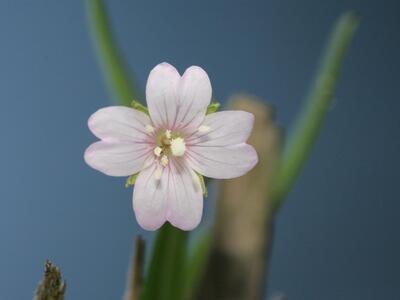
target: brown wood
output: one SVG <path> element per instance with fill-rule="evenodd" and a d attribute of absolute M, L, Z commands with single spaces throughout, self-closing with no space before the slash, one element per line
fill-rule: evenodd
<path fill-rule="evenodd" d="M 145 242 L 141 236 L 138 236 L 135 241 L 135 246 L 134 244 L 135 252 L 134 256 L 131 262 L 131 266 L 129 271 L 128 278 L 127 286 L 125 291 L 124 300 L 140 300 L 140 294 L 143 281 L 143 270 L 144 264 L 145 246 Z"/>
<path fill-rule="evenodd" d="M 261 100 L 245 95 L 241 95 L 234 98 L 231 102 L 231 109 L 249 111 L 255 115 L 255 121 L 254 128 L 248 143 L 254 146 L 259 156 L 259 163 L 254 169 L 244 176 L 235 179 L 219 181 L 219 192 L 217 200 L 216 217 L 209 259 L 196 298 L 200 300 L 257 300 L 262 298 L 264 287 L 272 230 L 272 213 L 271 202 L 268 197 L 271 187 L 271 183 L 276 172 L 281 146 L 281 133 L 274 122 L 274 111 L 270 106 L 263 104 Z"/>

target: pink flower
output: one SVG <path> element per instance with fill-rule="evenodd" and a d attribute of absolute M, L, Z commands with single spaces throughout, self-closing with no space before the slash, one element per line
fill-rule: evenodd
<path fill-rule="evenodd" d="M 201 220 L 203 207 L 203 193 L 199 174 L 208 177 L 220 179 L 234 178 L 243 175 L 253 168 L 258 160 L 255 149 L 246 143 L 253 126 L 254 115 L 243 111 L 230 111 L 218 112 L 206 115 L 207 108 L 211 101 L 212 89 L 208 75 L 202 68 L 195 66 L 189 67 L 181 77 L 174 67 L 165 62 L 156 66 L 151 72 L 147 81 L 146 92 L 149 115 L 129 107 L 113 106 L 100 109 L 89 118 L 88 125 L 91 131 L 101 140 L 88 147 L 84 155 L 86 163 L 97 170 L 111 176 L 128 176 L 139 173 L 135 183 L 133 198 L 133 206 L 137 221 L 146 230 L 156 230 L 166 221 L 183 230 L 190 230 L 195 228 Z"/>

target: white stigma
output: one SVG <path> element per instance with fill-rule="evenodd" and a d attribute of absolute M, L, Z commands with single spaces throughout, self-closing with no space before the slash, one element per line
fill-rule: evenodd
<path fill-rule="evenodd" d="M 178 137 L 176 138 L 171 140 L 171 150 L 173 155 L 176 156 L 183 156 L 185 152 L 186 148 L 185 143 L 183 138 Z"/>
<path fill-rule="evenodd" d="M 198 129 L 198 132 L 201 133 L 206 133 L 210 131 L 210 127 L 205 125 L 201 125 Z"/>
<path fill-rule="evenodd" d="M 162 152 L 162 148 L 158 146 L 155 148 L 154 149 L 154 154 L 158 157 L 160 157 Z"/>
<path fill-rule="evenodd" d="M 161 162 L 162 166 L 166 167 L 168 164 L 168 157 L 165 155 L 164 154 L 161 158 Z"/>
<path fill-rule="evenodd" d="M 154 173 L 154 176 L 156 180 L 160 180 L 162 175 L 162 169 L 161 167 L 157 167 L 157 168 Z"/>
<path fill-rule="evenodd" d="M 170 130 L 166 130 L 165 132 L 165 136 L 167 139 L 171 139 L 171 131 Z"/>
<path fill-rule="evenodd" d="M 145 126 L 145 131 L 150 134 L 150 133 L 154 133 L 155 130 L 154 127 L 148 124 L 146 125 Z"/>

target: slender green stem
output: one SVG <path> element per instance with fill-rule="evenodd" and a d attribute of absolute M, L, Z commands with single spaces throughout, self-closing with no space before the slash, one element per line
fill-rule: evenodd
<path fill-rule="evenodd" d="M 325 117 L 330 105 L 332 97 L 339 75 L 344 56 L 358 24 L 358 19 L 356 15 L 350 12 L 342 15 L 335 26 L 332 33 L 314 82 L 309 95 L 285 146 L 280 170 L 276 179 L 276 183 L 273 192 L 274 208 L 278 209 L 293 185 L 311 151 L 313 145 L 323 124 Z"/>
<path fill-rule="evenodd" d="M 158 231 L 153 247 L 150 264 L 144 285 L 141 300 L 179 300 L 183 299 L 184 287 L 185 265 L 186 259 L 187 233 L 178 229 L 167 223 Z"/>
<path fill-rule="evenodd" d="M 118 103 L 129 106 L 133 99 L 138 100 L 139 98 L 139 93 L 132 81 L 129 79 L 130 77 L 125 67 L 126 65 L 118 50 L 110 28 L 106 10 L 102 0 L 87 0 L 87 11 L 91 35 L 98 57 L 99 64 L 100 64 L 108 87 L 114 99 Z"/>
<path fill-rule="evenodd" d="M 199 237 L 191 252 L 191 254 L 186 265 L 186 271 L 185 275 L 186 277 L 184 282 L 185 286 L 185 299 L 193 299 L 195 290 L 199 287 L 200 281 L 203 274 L 205 270 L 208 256 L 210 250 L 211 238 L 211 232 L 206 231 L 203 235 Z"/>

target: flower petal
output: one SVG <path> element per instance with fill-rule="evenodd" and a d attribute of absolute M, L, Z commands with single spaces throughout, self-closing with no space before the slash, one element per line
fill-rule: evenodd
<path fill-rule="evenodd" d="M 218 112 L 207 115 L 204 121 L 201 125 L 209 128 L 209 131 L 204 133 L 197 131 L 190 137 L 186 141 L 186 145 L 216 146 L 228 146 L 246 142 L 251 132 L 254 121 L 254 115 L 244 111 L 224 111 L 222 112 Z"/>
<path fill-rule="evenodd" d="M 170 171 L 168 185 L 168 207 L 167 220 L 173 225 L 183 230 L 191 230 L 198 226 L 201 220 L 203 208 L 203 199 L 202 190 L 198 176 L 186 165 L 182 159 L 172 160 L 169 166 Z"/>
<path fill-rule="evenodd" d="M 147 144 L 128 143 L 99 141 L 89 146 L 85 151 L 84 158 L 87 164 L 93 168 L 110 176 L 129 176 L 138 172 L 142 169 L 144 162 L 150 154 L 152 156 L 152 148 Z"/>
<path fill-rule="evenodd" d="M 201 187 L 198 176 L 185 165 L 182 160 L 171 160 L 167 167 L 160 169 L 162 172 L 161 178 L 157 180 L 155 173 L 158 167 L 156 163 L 140 172 L 135 184 L 133 199 L 133 205 L 137 221 L 145 230 L 156 230 L 167 220 L 173 225 L 183 230 L 190 230 L 195 228 L 201 220 L 203 205 L 203 199 Z"/>
<path fill-rule="evenodd" d="M 182 76 L 179 88 L 179 101 L 176 120 L 175 119 L 174 127 L 178 129 L 183 129 L 186 131 L 191 131 L 196 130 L 199 125 L 203 122 L 207 108 L 211 101 L 212 91 L 210 80 L 206 72 L 201 68 L 197 66 L 191 66 L 186 70 Z"/>
<path fill-rule="evenodd" d="M 181 78 L 177 70 L 171 65 L 164 62 L 153 68 L 149 75 L 146 87 L 146 99 L 150 115 L 151 118 L 156 127 L 160 127 L 166 129 L 171 129 L 176 115 L 176 108 L 178 100 L 178 88 Z"/>
<path fill-rule="evenodd" d="M 210 81 L 208 75 L 202 68 L 195 66 L 189 67 L 181 77 L 176 69 L 171 65 L 167 63 L 161 63 L 154 68 L 150 73 L 146 87 L 146 97 L 150 115 L 152 120 L 157 127 L 173 130 L 181 129 L 187 131 L 194 130 L 204 119 L 206 110 L 211 100 L 212 91 Z"/>
<path fill-rule="evenodd" d="M 253 147 L 244 143 L 235 145 L 222 147 L 204 146 L 191 146 L 187 152 L 187 156 L 190 167 L 194 169 L 197 172 L 207 177 L 221 179 L 228 179 L 238 177 L 243 175 L 252 169 L 258 161 L 258 157 L 256 152 Z"/>
<path fill-rule="evenodd" d="M 162 174 L 160 179 L 156 179 L 155 173 L 157 169 L 157 164 L 153 163 L 151 166 L 145 169 L 139 174 L 134 187 L 133 198 L 133 207 L 137 221 L 141 227 L 147 230 L 156 230 L 162 226 L 166 221 L 167 203 L 168 173 L 167 168 L 162 169 Z"/>
<path fill-rule="evenodd" d="M 145 132 L 145 126 L 151 124 L 150 118 L 144 113 L 128 107 L 120 106 L 112 106 L 100 109 L 93 114 L 91 116 L 88 121 L 88 125 L 90 129 L 98 138 L 109 141 L 115 141 L 138 142 L 149 141 L 150 136 Z"/>

